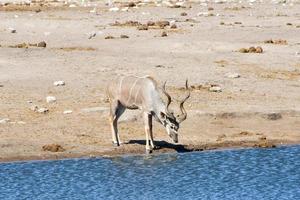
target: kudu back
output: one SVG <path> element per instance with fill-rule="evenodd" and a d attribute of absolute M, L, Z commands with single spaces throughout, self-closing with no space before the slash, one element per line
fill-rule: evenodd
<path fill-rule="evenodd" d="M 117 124 L 119 117 L 123 114 L 126 109 L 139 109 L 143 111 L 143 115 L 146 137 L 146 153 L 151 153 L 155 147 L 153 139 L 152 124 L 152 118 L 154 118 L 166 128 L 167 133 L 173 140 L 176 144 L 178 141 L 178 131 L 180 123 L 186 119 L 187 114 L 184 108 L 184 103 L 190 96 L 190 92 L 188 88 L 188 81 L 186 81 L 185 87 L 187 94 L 184 99 L 179 103 L 181 114 L 177 118 L 169 109 L 169 105 L 171 104 L 172 100 L 171 96 L 165 91 L 166 81 L 161 89 L 162 93 L 167 97 L 167 101 L 166 105 L 160 95 L 157 82 L 150 76 L 141 77 L 129 76 L 122 76 L 109 83 L 107 87 L 107 94 L 110 104 L 110 114 L 109 118 L 111 127 L 113 144 L 119 147 L 120 143 L 120 137 L 119 137 Z"/>

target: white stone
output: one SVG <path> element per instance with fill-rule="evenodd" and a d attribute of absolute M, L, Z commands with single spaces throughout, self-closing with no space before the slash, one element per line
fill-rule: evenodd
<path fill-rule="evenodd" d="M 129 7 L 125 7 L 120 10 L 122 11 L 128 11 L 129 9 Z"/>
<path fill-rule="evenodd" d="M 111 8 L 108 10 L 114 12 L 119 11 L 119 8 L 117 7 L 112 7 L 114 8 Z"/>
<path fill-rule="evenodd" d="M 46 108 L 40 108 L 36 111 L 39 113 L 47 113 L 49 110 Z"/>
<path fill-rule="evenodd" d="M 64 86 L 65 84 L 65 82 L 63 81 L 56 81 L 52 84 L 55 86 Z"/>
<path fill-rule="evenodd" d="M 0 119 L 0 124 L 4 124 L 9 122 L 11 120 L 8 118 L 3 118 L 5 119 Z"/>
<path fill-rule="evenodd" d="M 38 112 L 38 106 L 34 105 L 33 104 L 30 108 L 31 110 L 36 112 L 37 110 Z"/>
<path fill-rule="evenodd" d="M 74 4 L 72 4 L 68 6 L 71 7 L 69 8 L 76 7 L 76 5 Z"/>
<path fill-rule="evenodd" d="M 96 8 L 93 9 L 88 12 L 92 13 L 96 13 Z"/>
<path fill-rule="evenodd" d="M 175 4 L 178 6 L 182 6 L 186 3 L 184 2 L 176 2 Z"/>
<path fill-rule="evenodd" d="M 208 16 L 210 14 L 207 12 L 201 12 L 197 13 L 197 16 Z"/>
<path fill-rule="evenodd" d="M 52 96 L 47 96 L 46 99 L 47 103 L 52 103 L 56 102 L 56 97 Z"/>
<path fill-rule="evenodd" d="M 170 26 L 175 25 L 176 25 L 176 21 L 175 20 L 171 20 L 170 22 Z"/>
<path fill-rule="evenodd" d="M 240 76 L 240 74 L 236 73 L 228 73 L 224 75 L 228 78 L 239 78 Z"/>
<path fill-rule="evenodd" d="M 62 113 L 65 114 L 70 114 L 74 111 L 70 110 L 66 110 Z"/>
<path fill-rule="evenodd" d="M 92 108 L 87 108 L 81 109 L 81 112 L 87 113 L 94 112 L 99 112 L 104 113 L 102 112 L 106 112 L 110 109 L 107 107 L 90 107 Z"/>
<path fill-rule="evenodd" d="M 213 86 L 209 88 L 209 91 L 214 92 L 221 92 L 222 90 L 222 88 L 218 86 Z"/>
<path fill-rule="evenodd" d="M 26 122 L 22 121 L 17 121 L 17 124 L 26 124 Z"/>

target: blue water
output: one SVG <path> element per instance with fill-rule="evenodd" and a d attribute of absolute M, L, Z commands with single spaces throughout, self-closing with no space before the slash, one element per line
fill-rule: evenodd
<path fill-rule="evenodd" d="M 218 151 L 177 154 L 168 154 L 152 156 L 128 156 L 110 159 L 79 159 L 52 161 L 5 163 L 0 164 L 0 199 L 75 199 L 181 199 L 239 199 L 300 199 L 300 146 L 291 146 L 272 149 L 251 149 Z"/>

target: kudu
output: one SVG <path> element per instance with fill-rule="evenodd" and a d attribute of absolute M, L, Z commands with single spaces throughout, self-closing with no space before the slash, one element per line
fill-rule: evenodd
<path fill-rule="evenodd" d="M 188 82 L 186 79 L 185 87 L 187 94 L 184 99 L 179 103 L 181 114 L 175 117 L 173 112 L 168 109 L 172 101 L 171 96 L 166 91 L 166 82 L 163 84 L 162 91 L 167 98 L 167 104 L 165 104 L 160 96 L 158 87 L 156 81 L 150 76 L 141 77 L 129 76 L 124 76 L 118 78 L 107 86 L 107 93 L 110 104 L 110 120 L 113 144 L 119 147 L 120 143 L 120 138 L 118 132 L 117 124 L 119 117 L 123 114 L 126 109 L 139 109 L 143 111 L 143 115 L 145 127 L 146 139 L 146 153 L 151 153 L 155 147 L 154 145 L 152 129 L 152 117 L 153 117 L 166 128 L 167 133 L 173 140 L 176 144 L 178 141 L 178 131 L 180 123 L 188 117 L 183 105 L 185 101 L 190 97 L 190 92 L 188 88 Z"/>

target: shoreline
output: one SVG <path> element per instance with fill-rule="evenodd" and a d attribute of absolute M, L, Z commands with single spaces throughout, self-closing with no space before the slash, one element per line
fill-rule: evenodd
<path fill-rule="evenodd" d="M 276 148 L 286 146 L 300 145 L 300 140 L 299 142 L 289 141 L 281 141 L 269 140 L 264 142 L 256 141 L 236 141 L 238 142 L 229 141 L 225 143 L 205 144 L 197 145 L 193 144 L 183 145 L 179 144 L 174 148 L 169 148 L 165 146 L 161 146 L 157 149 L 152 152 L 149 156 L 154 155 L 158 155 L 168 153 L 184 153 L 206 151 L 221 151 L 225 150 L 248 149 L 261 149 Z M 57 153 L 49 153 L 45 155 L 41 156 L 19 156 L 3 158 L 0 158 L 0 164 L 4 164 L 24 162 L 29 162 L 50 161 L 70 159 L 83 159 L 106 158 L 110 158 L 126 156 L 141 156 L 146 155 L 142 149 L 144 149 L 144 145 L 140 145 L 140 147 L 136 148 L 127 148 L 124 145 L 119 148 L 115 148 L 109 151 L 100 152 L 78 153 L 63 152 Z"/>

